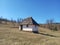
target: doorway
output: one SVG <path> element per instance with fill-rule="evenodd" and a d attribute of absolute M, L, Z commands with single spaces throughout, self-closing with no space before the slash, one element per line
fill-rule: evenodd
<path fill-rule="evenodd" d="M 23 25 L 21 25 L 21 31 L 23 29 Z"/>

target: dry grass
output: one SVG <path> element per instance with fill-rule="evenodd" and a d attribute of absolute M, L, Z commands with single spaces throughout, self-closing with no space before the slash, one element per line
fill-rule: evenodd
<path fill-rule="evenodd" d="M 60 32 L 56 31 L 58 32 L 54 31 L 51 31 L 47 29 L 40 28 L 39 30 L 39 34 L 37 34 L 29 32 L 19 31 L 18 28 L 11 28 L 11 26 L 5 25 L 1 25 L 0 23 L 0 45 L 60 45 Z"/>

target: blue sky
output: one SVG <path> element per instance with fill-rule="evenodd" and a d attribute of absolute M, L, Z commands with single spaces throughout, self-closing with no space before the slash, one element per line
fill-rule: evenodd
<path fill-rule="evenodd" d="M 55 22 L 60 22 L 60 0 L 0 0 L 0 17 L 3 16 L 1 17 L 9 19 L 13 18 L 15 20 L 18 18 L 23 18 L 32 17 L 39 23 L 45 23 L 47 19 L 54 19 Z"/>

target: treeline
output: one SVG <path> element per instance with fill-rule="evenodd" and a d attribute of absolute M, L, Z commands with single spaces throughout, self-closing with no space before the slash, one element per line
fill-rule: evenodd
<path fill-rule="evenodd" d="M 14 20 L 9 20 L 5 18 L 1 18 L 0 16 L 0 24 L 4 23 L 2 24 L 8 24 L 9 22 L 12 23 L 16 23 L 16 21 Z"/>
<path fill-rule="evenodd" d="M 23 19 L 19 18 L 16 19 L 18 20 L 14 20 L 12 17 L 10 20 L 5 18 L 0 17 L 0 24 L 14 24 L 12 25 L 18 24 L 18 26 Z"/>
<path fill-rule="evenodd" d="M 40 27 L 47 28 L 51 30 L 58 31 L 56 30 L 60 30 L 60 23 L 53 22 L 55 21 L 51 19 L 49 20 L 48 21 L 47 19 L 46 24 L 40 24 Z"/>

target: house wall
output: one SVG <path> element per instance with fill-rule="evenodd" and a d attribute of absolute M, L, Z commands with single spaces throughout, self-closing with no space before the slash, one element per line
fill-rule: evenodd
<path fill-rule="evenodd" d="M 38 31 L 38 26 L 34 26 L 33 29 L 33 31 Z"/>
<path fill-rule="evenodd" d="M 32 26 L 30 25 L 29 24 L 27 28 L 27 25 L 23 25 L 23 30 L 26 31 L 32 31 Z"/>
<path fill-rule="evenodd" d="M 21 26 L 19 26 L 19 30 L 21 30 Z"/>
<path fill-rule="evenodd" d="M 38 31 L 38 26 L 32 25 L 28 25 L 28 28 L 27 25 L 23 25 L 23 29 L 21 30 L 28 31 Z"/>

